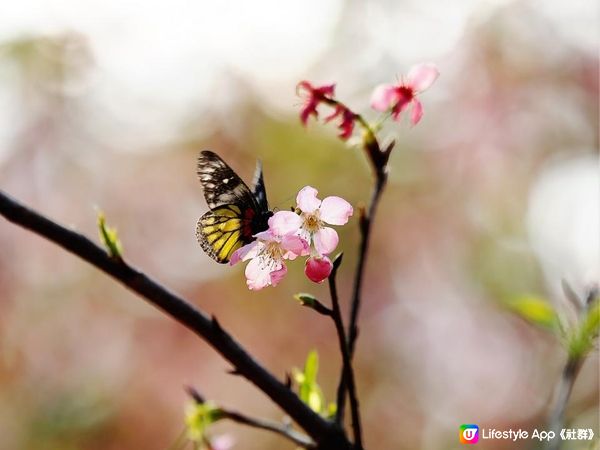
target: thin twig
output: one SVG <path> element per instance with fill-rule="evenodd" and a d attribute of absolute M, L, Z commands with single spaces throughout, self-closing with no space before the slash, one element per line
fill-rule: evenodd
<path fill-rule="evenodd" d="M 329 445 L 344 449 L 350 449 L 351 445 L 343 433 L 331 423 L 314 412 L 306 405 L 284 384 L 277 379 L 250 355 L 231 335 L 224 330 L 214 317 L 210 318 L 203 312 L 195 308 L 189 303 L 120 259 L 111 257 L 103 250 L 86 237 L 62 226 L 17 202 L 0 191 L 0 214 L 8 220 L 53 242 L 91 264 L 112 277 L 185 326 L 203 339 L 235 367 L 237 371 L 267 395 L 294 420 L 320 445 Z"/>
<path fill-rule="evenodd" d="M 571 354 L 568 358 L 566 363 L 563 369 L 561 377 L 555 391 L 555 402 L 548 422 L 550 430 L 555 432 L 555 439 L 548 441 L 547 450 L 557 450 L 561 447 L 562 439 L 559 439 L 559 434 L 565 424 L 565 413 L 576 379 L 585 360 L 585 354 Z M 567 297 L 578 309 L 578 321 L 581 321 L 584 315 L 588 313 L 598 295 L 598 291 L 596 287 L 590 289 L 583 304 L 572 290 L 569 285 L 563 282 L 563 288 Z"/>
<path fill-rule="evenodd" d="M 378 173 L 375 186 L 372 195 L 369 207 L 367 212 L 363 212 L 360 218 L 360 222 L 361 240 L 359 250 L 359 257 L 355 273 L 351 304 L 351 312 L 349 326 L 349 333 L 348 346 L 351 360 L 354 354 L 356 340 L 358 336 L 358 316 L 360 308 L 361 298 L 361 290 L 369 244 L 371 228 L 380 198 L 387 181 L 387 175 L 384 168 Z"/>
<path fill-rule="evenodd" d="M 258 428 L 274 432 L 283 436 L 297 444 L 305 448 L 315 448 L 315 443 L 309 437 L 292 429 L 289 424 L 283 424 L 260 419 L 252 418 L 237 411 L 221 407 L 217 407 L 219 419 L 227 419 L 256 428 Z M 194 387 L 190 386 L 185 386 L 186 393 L 193 399 L 196 404 L 204 404 L 206 401 L 205 397 Z"/>
<path fill-rule="evenodd" d="M 559 437 L 559 434 L 564 425 L 564 416 L 569 399 L 576 379 L 583 362 L 580 358 L 575 359 L 569 358 L 563 370 L 561 378 L 556 391 L 556 395 L 555 406 L 551 414 L 549 421 L 549 428 L 556 433 L 554 439 L 548 441 L 548 445 L 547 450 L 559 450 L 562 441 Z"/>
<path fill-rule="evenodd" d="M 345 332 L 340 308 L 336 284 L 336 277 L 337 271 L 342 261 L 342 254 L 340 254 L 333 260 L 333 269 L 328 279 L 332 302 L 332 317 L 334 321 L 338 337 L 342 358 L 342 373 L 337 393 L 337 399 L 336 424 L 339 425 L 343 422 L 346 385 L 347 385 L 351 411 L 352 425 L 354 433 L 354 441 L 356 448 L 360 450 L 363 448 L 362 441 L 362 434 L 359 407 L 355 384 L 355 380 Z"/>
<path fill-rule="evenodd" d="M 248 426 L 273 432 L 282 436 L 300 446 L 304 448 L 311 449 L 316 447 L 315 443 L 307 436 L 296 431 L 289 426 L 279 423 L 251 417 L 245 415 L 239 412 L 227 409 L 220 408 L 219 411 L 222 415 L 222 417 Z"/>

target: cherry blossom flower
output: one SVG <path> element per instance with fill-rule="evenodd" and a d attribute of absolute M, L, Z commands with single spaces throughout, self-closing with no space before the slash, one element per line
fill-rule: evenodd
<path fill-rule="evenodd" d="M 325 224 L 336 225 L 345 225 L 353 212 L 352 206 L 345 200 L 336 196 L 327 197 L 321 201 L 317 196 L 318 191 L 309 185 L 300 190 L 297 196 L 297 207 L 301 214 L 290 211 L 281 211 L 271 218 L 272 222 L 272 228 L 279 234 L 295 233 L 305 239 L 309 245 L 313 243 L 318 255 L 328 255 L 336 248 L 339 239 L 336 231 L 332 228 L 325 226 Z"/>
<path fill-rule="evenodd" d="M 312 256 L 307 259 L 305 265 L 305 273 L 308 278 L 315 283 L 319 283 L 323 281 L 328 278 L 332 270 L 333 265 L 330 259 L 326 255 L 321 256 L 315 255 L 317 256 Z"/>
<path fill-rule="evenodd" d="M 309 245 L 313 244 L 314 250 L 306 262 L 305 271 L 308 278 L 316 282 L 324 281 L 331 271 L 331 261 L 326 256 L 333 252 L 338 244 L 339 238 L 337 232 L 325 224 L 334 225 L 343 225 L 347 223 L 349 218 L 353 213 L 353 207 L 345 200 L 336 196 L 331 196 L 321 200 L 317 198 L 318 191 L 310 186 L 306 186 L 297 194 L 297 213 L 292 211 L 279 211 L 272 217 L 270 222 L 271 228 L 275 233 L 283 235 L 294 234 L 305 240 Z"/>
<path fill-rule="evenodd" d="M 352 134 L 354 127 L 356 116 L 356 114 L 349 109 L 344 105 L 338 104 L 335 109 L 333 113 L 325 118 L 326 123 L 331 121 L 341 116 L 341 120 L 338 126 L 339 131 L 340 129 L 339 137 L 344 140 L 348 139 Z"/>
<path fill-rule="evenodd" d="M 416 125 L 420 121 L 423 114 L 423 108 L 421 102 L 417 99 L 417 95 L 429 88 L 439 75 L 439 71 L 435 65 L 430 63 L 413 66 L 404 80 L 397 85 L 383 84 L 375 88 L 371 98 L 371 107 L 376 110 L 383 112 L 387 111 L 391 108 L 392 116 L 395 121 L 400 120 L 400 114 L 404 111 L 412 104 L 411 116 L 410 118 L 412 125 Z"/>
<path fill-rule="evenodd" d="M 301 237 L 292 233 L 282 234 L 275 234 L 271 225 L 274 215 L 269 221 L 270 228 L 266 231 L 256 234 L 256 240 L 235 251 L 230 260 L 230 266 L 242 261 L 250 260 L 245 270 L 247 285 L 250 290 L 259 290 L 269 285 L 276 286 L 288 272 L 284 260 L 292 260 L 301 255 L 308 254 L 308 243 Z"/>
<path fill-rule="evenodd" d="M 325 85 L 318 87 L 314 87 L 309 81 L 301 81 L 297 86 L 298 96 L 303 90 L 305 101 L 300 113 L 300 118 L 303 125 L 306 126 L 308 120 L 311 115 L 318 119 L 318 114 L 317 107 L 322 101 L 333 100 L 335 84 Z"/>

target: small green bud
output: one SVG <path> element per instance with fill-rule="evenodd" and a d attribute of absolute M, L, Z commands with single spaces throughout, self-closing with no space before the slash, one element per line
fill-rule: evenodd
<path fill-rule="evenodd" d="M 317 301 L 316 297 L 310 294 L 306 293 L 298 293 L 294 295 L 295 299 L 300 302 L 301 305 L 313 308 L 315 305 Z"/>
<path fill-rule="evenodd" d="M 104 213 L 102 211 L 98 211 L 97 221 L 98 225 L 100 238 L 104 244 L 112 258 L 121 258 L 123 249 L 116 230 L 115 228 L 109 227 L 106 225 Z"/>

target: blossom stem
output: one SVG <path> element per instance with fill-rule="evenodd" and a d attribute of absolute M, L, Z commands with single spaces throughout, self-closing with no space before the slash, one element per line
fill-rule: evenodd
<path fill-rule="evenodd" d="M 350 401 L 352 424 L 354 435 L 355 445 L 358 450 L 362 450 L 362 434 L 358 399 L 356 391 L 355 379 L 343 323 L 337 290 L 336 281 L 336 277 L 337 271 L 342 261 L 343 254 L 339 254 L 333 261 L 333 267 L 328 279 L 332 303 L 332 317 L 334 321 L 339 341 L 340 348 L 342 356 L 342 373 L 337 392 L 337 407 L 335 421 L 338 426 L 342 425 L 344 414 L 346 390 L 347 385 L 348 394 Z"/>
<path fill-rule="evenodd" d="M 313 411 L 294 393 L 258 362 L 215 320 L 163 286 L 128 264 L 124 259 L 116 260 L 85 236 L 64 227 L 17 202 L 0 191 L 0 214 L 13 223 L 37 234 L 56 244 L 99 269 L 139 295 L 160 310 L 189 329 L 204 340 L 233 365 L 237 372 L 247 379 L 268 396 L 284 411 L 303 428 L 310 437 L 320 446 L 350 450 L 351 445 L 343 432 Z"/>

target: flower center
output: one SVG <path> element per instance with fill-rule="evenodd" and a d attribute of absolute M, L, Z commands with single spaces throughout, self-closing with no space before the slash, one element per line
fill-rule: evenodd
<path fill-rule="evenodd" d="M 399 99 L 398 103 L 409 102 L 414 98 L 414 91 L 412 88 L 405 86 L 400 86 L 397 88 L 397 92 Z"/>
<path fill-rule="evenodd" d="M 304 229 L 310 233 L 313 233 L 319 230 L 322 226 L 322 222 L 320 219 L 319 211 L 317 209 L 314 213 L 308 214 L 304 214 Z"/>
<path fill-rule="evenodd" d="M 285 251 L 281 246 L 279 242 L 272 241 L 268 242 L 264 242 L 264 246 L 260 251 L 258 256 L 260 263 L 261 268 L 271 271 L 275 269 L 277 265 L 283 258 Z"/>

